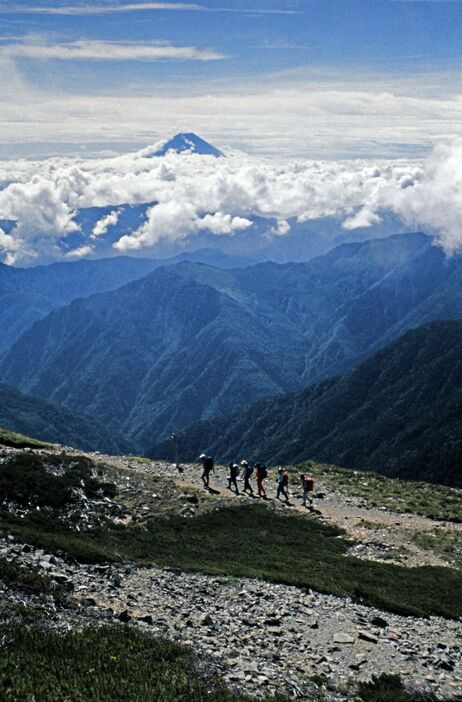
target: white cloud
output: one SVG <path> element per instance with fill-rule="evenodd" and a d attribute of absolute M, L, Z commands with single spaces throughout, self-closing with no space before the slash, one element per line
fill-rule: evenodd
<path fill-rule="evenodd" d="M 137 11 L 148 11 L 165 10 L 180 11 L 189 10 L 194 11 L 206 9 L 202 6 L 197 4 L 187 3 L 163 2 L 147 2 L 145 3 L 127 3 L 116 5 L 79 5 L 33 6 L 12 6 L 0 8 L 0 13 L 17 14 L 69 15 L 74 16 L 97 15 Z"/>
<path fill-rule="evenodd" d="M 64 258 L 69 259 L 79 259 L 87 256 L 93 253 L 93 247 L 90 245 L 83 245 L 76 248 L 64 254 Z"/>
<path fill-rule="evenodd" d="M 107 231 L 110 226 L 114 226 L 118 221 L 121 211 L 119 210 L 114 210 L 107 215 L 101 218 L 95 225 L 92 230 L 90 237 L 94 239 L 104 235 Z"/>
<path fill-rule="evenodd" d="M 188 46 L 173 46 L 169 44 L 161 43 L 144 44 L 140 43 L 87 40 L 78 41 L 56 44 L 43 43 L 38 41 L 23 43 L 11 43 L 0 48 L 0 53 L 8 57 L 14 58 L 71 60 L 128 61 L 154 61 L 167 59 L 208 61 L 224 59 L 224 55 L 218 52 L 210 50 L 204 50 Z"/>
<path fill-rule="evenodd" d="M 16 237 L 6 234 L 2 228 L 0 228 L 0 252 L 3 252 L 4 256 L 4 262 L 8 265 L 15 265 L 17 258 L 17 253 L 21 250 L 23 243 L 20 238 L 16 236 Z"/>
<path fill-rule="evenodd" d="M 118 13 L 153 11 L 186 11 L 230 13 L 275 14 L 282 14 L 286 15 L 295 14 L 297 11 L 282 8 L 270 9 L 248 9 L 228 7 L 216 7 L 193 3 L 171 2 L 147 2 L 143 3 L 125 3 L 114 5 L 89 4 L 85 5 L 27 6 L 0 6 L 0 13 L 17 14 L 71 15 L 69 16 L 100 15 Z"/>
<path fill-rule="evenodd" d="M 352 230 L 360 228 L 367 228 L 379 223 L 382 221 L 380 216 L 366 207 L 362 207 L 359 211 L 352 216 L 348 218 L 342 223 L 342 227 L 347 230 Z"/>
<path fill-rule="evenodd" d="M 122 204 L 159 203 L 148 207 L 146 220 L 113 244 L 119 253 L 151 247 L 161 240 L 184 240 L 205 229 L 217 236 L 231 236 L 238 231 L 247 231 L 247 236 L 253 237 L 253 217 L 268 219 L 268 236 L 290 236 L 290 221 L 306 222 L 329 216 L 337 217 L 346 230 L 375 226 L 386 211 L 394 214 L 410 226 L 435 232 L 438 241 L 448 253 L 462 249 L 462 138 L 439 144 L 425 161 L 405 160 L 385 161 L 267 160 L 232 151 L 224 160 L 187 153 L 182 154 L 170 153 L 161 159 L 147 156 L 154 148 L 106 159 L 53 159 L 45 162 L 3 164 L 4 173 L 17 173 L 20 179 L 0 191 L 0 219 L 18 220 L 18 226 L 9 234 L 1 233 L 0 246 L 10 263 L 41 256 L 78 257 L 92 253 L 109 227 L 117 224 L 120 208 Z M 97 222 L 87 240 L 81 241 L 68 253 L 67 236 L 80 232 L 74 216 L 81 207 L 114 207 Z"/>

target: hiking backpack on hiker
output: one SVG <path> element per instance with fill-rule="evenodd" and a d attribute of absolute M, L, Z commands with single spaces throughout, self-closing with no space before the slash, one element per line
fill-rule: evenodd
<path fill-rule="evenodd" d="M 314 489 L 314 484 L 315 482 L 313 477 L 305 475 L 304 478 L 304 485 L 305 489 L 309 492 L 312 492 Z"/>
<path fill-rule="evenodd" d="M 214 461 L 212 457 L 206 456 L 203 460 L 203 465 L 204 469 L 208 472 L 212 471 L 214 468 Z"/>

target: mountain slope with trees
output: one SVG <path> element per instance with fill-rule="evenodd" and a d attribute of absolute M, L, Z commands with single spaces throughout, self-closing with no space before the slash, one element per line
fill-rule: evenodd
<path fill-rule="evenodd" d="M 411 327 L 438 318 L 462 317 L 461 257 L 448 258 L 425 235 L 413 234 L 359 244 L 346 244 L 309 263 L 279 265 L 268 263 L 242 269 L 224 270 L 188 262 L 160 269 L 117 290 L 76 301 L 53 312 L 28 330 L 5 356 L 0 371 L 3 381 L 24 391 L 97 417 L 113 430 L 125 432 L 142 451 L 171 431 L 178 431 L 197 420 L 233 413 L 251 402 L 267 396 L 288 392 L 346 370 Z"/>
<path fill-rule="evenodd" d="M 0 427 L 44 441 L 66 445 L 89 451 L 98 450 L 112 454 L 128 452 L 131 448 L 130 443 L 119 436 L 112 433 L 94 419 L 77 413 L 52 403 L 41 400 L 24 394 L 8 386 L 0 385 Z"/>
<path fill-rule="evenodd" d="M 390 476 L 441 483 L 462 488 L 462 427 L 460 421 L 462 413 L 462 321 L 442 321 L 432 323 L 408 332 L 402 337 L 357 366 L 354 370 L 296 393 L 257 402 L 236 415 L 194 425 L 178 436 L 182 460 L 195 460 L 202 450 L 208 450 L 221 461 L 235 460 L 240 457 L 277 463 L 294 463 L 309 459 L 337 464 L 341 466 L 377 472 Z M 152 448 L 148 453 L 156 458 L 171 457 L 171 445 L 167 441 Z"/>
<path fill-rule="evenodd" d="M 146 275 L 159 264 L 148 259 L 138 259 L 126 257 L 118 257 L 93 261 L 64 262 L 24 269 L 11 267 L 0 263 L 0 327 L 2 331 L 0 338 L 0 353 L 4 352 L 18 337 L 36 321 L 43 318 L 52 310 L 60 306 L 65 305 L 78 298 L 113 289 Z"/>

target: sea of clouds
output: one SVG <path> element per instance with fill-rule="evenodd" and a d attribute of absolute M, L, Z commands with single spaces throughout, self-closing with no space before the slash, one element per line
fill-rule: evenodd
<path fill-rule="evenodd" d="M 98 245 L 117 223 L 121 206 L 127 204 L 158 203 L 147 208 L 147 217 L 133 230 L 120 236 L 112 245 L 116 253 L 129 253 L 136 250 L 151 249 L 161 240 L 186 241 L 205 230 L 217 236 L 231 236 L 239 230 L 252 237 L 254 216 L 278 222 L 272 229 L 274 236 L 290 236 L 292 221 L 305 222 L 335 216 L 345 231 L 377 225 L 385 213 L 392 213 L 407 225 L 430 232 L 449 255 L 462 249 L 462 137 L 436 145 L 426 160 L 404 159 L 372 162 L 367 160 L 332 161 L 293 160 L 283 162 L 253 157 L 235 151 L 222 158 L 170 152 L 164 157 L 152 157 L 159 144 L 135 153 L 96 159 L 56 158 L 35 162 L 24 160 L 0 162 L 0 220 L 16 221 L 14 228 L 0 227 L 0 253 L 7 264 L 33 263 L 41 260 L 90 257 L 98 254 Z M 81 229 L 75 217 L 81 208 L 110 206 L 112 210 L 101 217 L 83 242 L 70 249 L 66 241 Z"/>

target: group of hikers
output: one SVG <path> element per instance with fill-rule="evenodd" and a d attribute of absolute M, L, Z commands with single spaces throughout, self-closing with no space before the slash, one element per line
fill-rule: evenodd
<path fill-rule="evenodd" d="M 228 489 L 234 491 L 236 495 L 240 494 L 238 483 L 238 479 L 244 481 L 244 486 L 242 492 L 253 496 L 255 492 L 250 481 L 255 472 L 258 496 L 263 499 L 267 499 L 266 491 L 264 482 L 268 477 L 268 469 L 263 463 L 257 462 L 252 466 L 247 460 L 241 460 L 240 464 L 236 463 L 228 463 L 229 472 L 228 477 Z M 277 487 L 276 492 L 276 498 L 279 500 L 282 496 L 288 504 L 289 502 L 289 472 L 281 467 L 278 470 L 276 480 Z M 305 507 L 311 507 L 313 503 L 311 495 L 314 489 L 314 479 L 311 475 L 300 474 L 300 480 L 303 493 L 302 505 Z M 201 478 L 206 489 L 210 491 L 210 475 L 214 470 L 214 459 L 203 452 L 199 458 L 202 463 L 203 469 Z M 242 479 L 240 476 L 242 470 Z"/>

